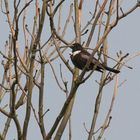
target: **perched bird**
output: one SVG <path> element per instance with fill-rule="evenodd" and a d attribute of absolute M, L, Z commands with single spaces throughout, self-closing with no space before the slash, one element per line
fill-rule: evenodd
<path fill-rule="evenodd" d="M 73 50 L 72 51 L 70 55 L 70 59 L 71 57 L 72 62 L 75 66 L 76 67 L 82 70 L 83 70 L 85 66 L 89 60 L 91 56 L 91 55 L 88 51 L 84 50 L 85 49 L 81 46 L 82 45 L 78 43 L 75 43 L 69 47 Z M 103 72 L 104 69 L 111 72 L 115 73 L 119 73 L 120 71 L 109 67 L 104 64 L 100 63 L 94 56 L 91 62 L 87 68 L 86 67 L 86 71 L 93 70 L 96 63 L 96 65 L 97 65 L 95 70 L 102 72 Z"/>

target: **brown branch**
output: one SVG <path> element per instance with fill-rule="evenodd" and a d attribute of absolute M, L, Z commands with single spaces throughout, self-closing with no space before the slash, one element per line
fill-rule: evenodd
<path fill-rule="evenodd" d="M 75 97 L 76 93 L 72 98 L 68 105 L 68 106 L 64 114 L 64 116 L 59 126 L 55 136 L 54 139 L 56 140 L 60 140 L 65 128 L 68 121 L 70 117 L 73 106 L 75 99 Z M 81 26 L 81 13 L 83 1 L 81 0 L 78 8 L 78 1 L 76 0 L 74 1 L 75 13 L 75 25 L 74 23 L 76 38 L 76 42 L 81 42 L 81 32 L 80 34 L 81 30 L 80 32 Z M 75 69 L 75 72 L 73 76 L 73 79 L 76 79 L 77 78 L 79 74 L 79 70 L 77 69 Z"/>
<path fill-rule="evenodd" d="M 91 17 L 91 19 L 87 22 L 87 24 L 83 27 L 83 29 L 81 30 L 81 35 L 83 35 L 83 32 L 88 32 L 88 29 L 87 28 L 90 25 L 94 18 L 95 18 L 97 12 L 97 8 L 99 3 L 99 0 L 96 0 L 95 9 L 94 10 L 93 16 Z M 87 30 L 86 29 L 87 29 Z M 85 30 L 86 30 L 86 31 Z M 73 41 L 72 41 L 73 42 Z"/>
<path fill-rule="evenodd" d="M 68 26 L 68 24 L 72 15 L 73 9 L 73 4 L 70 5 L 69 14 L 66 20 L 62 34 L 62 37 L 64 37 L 66 30 Z"/>
<path fill-rule="evenodd" d="M 31 3 L 32 2 L 34 1 L 32 0 L 31 0 L 27 3 L 26 3 L 24 7 L 22 8 L 17 17 L 17 23 L 19 19 L 19 18 L 23 12 Z"/>
<path fill-rule="evenodd" d="M 103 73 L 101 78 L 101 82 L 99 88 L 98 94 L 96 98 L 95 106 L 94 113 L 92 121 L 91 126 L 88 137 L 88 140 L 91 140 L 94 133 L 95 128 L 97 119 L 98 118 L 100 106 L 102 97 L 102 91 L 106 80 L 105 75 L 105 73 Z"/>
<path fill-rule="evenodd" d="M 57 84 L 60 89 L 64 92 L 65 92 L 65 89 L 61 86 L 57 77 L 55 73 L 55 71 L 49 59 L 46 57 L 47 61 L 51 67 L 53 74 L 55 78 Z"/>
<path fill-rule="evenodd" d="M 117 60 L 108 55 L 103 53 L 104 52 L 99 52 L 104 55 L 108 58 L 118 63 L 114 66 L 116 67 L 116 65 L 120 64 L 130 69 L 134 69 L 132 67 L 125 64 L 126 62 L 127 64 L 127 60 L 126 59 L 125 63 L 121 61 L 129 55 L 128 53 L 123 56 L 122 56 L 120 60 Z M 140 55 L 140 52 L 136 53 L 133 57 L 132 55 L 132 58 L 135 57 Z M 85 48 L 83 49 L 88 49 L 94 51 L 94 49 L 89 48 Z M 131 59 L 131 58 L 127 58 L 130 59 Z"/>
<path fill-rule="evenodd" d="M 31 102 L 33 87 L 33 74 L 35 59 L 36 52 L 35 51 L 37 47 L 37 46 L 39 43 L 43 27 L 45 18 L 46 8 L 46 4 L 47 0 L 44 0 L 42 6 L 42 11 L 41 16 L 40 23 L 37 35 L 34 43 L 33 46 L 32 51 L 31 49 L 32 54 L 30 62 L 30 66 L 29 71 L 30 69 L 29 83 L 29 87 L 27 97 L 27 101 L 26 112 L 23 128 L 23 139 L 26 139 L 27 135 L 29 122 L 31 111 Z"/>
<path fill-rule="evenodd" d="M 73 71 L 69 64 L 67 62 L 64 57 L 60 51 L 56 41 L 55 34 L 56 36 L 56 30 L 55 29 L 53 20 L 51 16 L 50 17 L 50 24 L 52 32 L 53 40 L 54 44 L 56 48 L 57 52 L 59 55 L 61 59 L 70 71 L 73 73 Z M 58 36 L 57 35 L 57 37 L 58 37 Z"/>
<path fill-rule="evenodd" d="M 46 135 L 45 127 L 44 122 L 44 118 L 42 117 L 43 115 L 43 105 L 44 101 L 43 103 L 44 95 L 44 82 L 45 76 L 44 72 L 45 70 L 45 66 L 44 62 L 41 62 L 41 81 L 39 91 L 39 105 L 38 110 L 39 108 L 38 112 L 39 118 L 39 123 L 40 129 L 43 139 L 45 139 Z"/>
<path fill-rule="evenodd" d="M 10 113 L 7 112 L 1 108 L 0 107 L 0 112 L 9 118 L 11 118 L 12 117 Z"/>
<path fill-rule="evenodd" d="M 81 35 L 80 31 L 81 25 L 81 17 L 80 13 L 81 11 L 79 9 L 78 5 L 78 1 L 76 0 L 74 0 L 75 16 L 75 21 L 74 25 L 75 33 L 76 37 L 75 42 L 80 43 L 81 41 Z"/>
<path fill-rule="evenodd" d="M 14 28 L 12 24 L 10 15 L 9 6 L 8 0 L 4 0 L 5 4 L 6 12 L 7 17 L 9 26 L 12 34 L 13 37 L 15 34 Z"/>
<path fill-rule="evenodd" d="M 115 84 L 114 87 L 114 91 L 111 102 L 109 110 L 107 114 L 104 122 L 100 133 L 97 139 L 97 140 L 101 140 L 102 137 L 105 131 L 105 130 L 109 125 L 110 121 L 110 117 L 113 107 L 115 99 L 117 94 L 118 84 L 118 76 L 116 76 Z M 109 123 L 108 121 L 109 119 Z M 111 118 L 112 118 L 112 117 L 111 116 Z"/>
<path fill-rule="evenodd" d="M 90 43 L 95 30 L 96 25 L 100 16 L 106 5 L 108 0 L 104 0 L 104 1 L 101 7 L 100 8 L 100 9 L 97 14 L 94 21 L 92 26 L 91 29 L 88 39 L 86 45 L 86 47 L 88 47 Z"/>
<path fill-rule="evenodd" d="M 12 92 L 11 93 L 11 101 L 10 114 L 12 115 L 12 119 L 14 120 L 16 126 L 18 137 L 19 140 L 21 140 L 22 135 L 20 123 L 17 117 L 15 108 L 16 96 L 15 91 L 15 87 L 17 83 L 16 79 L 15 82 L 14 80 L 11 88 Z"/>
<path fill-rule="evenodd" d="M 8 117 L 6 121 L 4 129 L 2 135 L 3 139 L 5 140 L 5 138 L 7 134 L 9 127 L 10 129 L 10 124 L 12 119 Z"/>
<path fill-rule="evenodd" d="M 53 18 L 59 8 L 63 3 L 65 0 L 61 0 L 53 11 L 52 16 Z"/>
<path fill-rule="evenodd" d="M 0 87 L 4 88 L 5 90 L 10 91 L 11 89 L 7 87 L 6 87 L 2 84 L 0 84 Z M 0 100 L 1 100 L 1 99 L 0 98 Z"/>
<path fill-rule="evenodd" d="M 76 82 L 73 81 L 73 84 L 69 95 L 62 108 L 55 121 L 53 125 L 46 138 L 44 139 L 46 140 L 50 140 L 59 123 L 64 115 L 69 105 L 69 104 L 74 96 L 75 96 L 77 89 L 79 86 Z"/>

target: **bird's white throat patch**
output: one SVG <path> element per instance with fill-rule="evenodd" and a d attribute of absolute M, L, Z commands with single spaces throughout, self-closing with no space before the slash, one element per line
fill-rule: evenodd
<path fill-rule="evenodd" d="M 74 53 L 70 52 L 70 54 L 69 52 L 70 56 L 74 56 L 80 53 L 82 51 L 80 50 L 76 51 L 72 52 Z"/>

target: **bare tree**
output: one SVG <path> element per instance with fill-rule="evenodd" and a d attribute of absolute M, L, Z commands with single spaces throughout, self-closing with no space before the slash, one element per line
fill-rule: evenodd
<path fill-rule="evenodd" d="M 0 99 L 2 106 L 0 108 L 0 112 L 2 117 L 6 118 L 6 121 L 2 131 L 0 133 L 0 139 L 5 140 L 8 133 L 9 128 L 15 124 L 17 137 L 18 140 L 26 140 L 27 138 L 28 130 L 31 114 L 33 114 L 42 135 L 42 139 L 46 140 L 53 139 L 57 140 L 61 139 L 67 124 L 69 125 L 69 131 L 68 136 L 70 140 L 72 139 L 71 122 L 71 118 L 70 118 L 74 104 L 77 91 L 78 88 L 87 81 L 94 72 L 97 66 L 95 66 L 92 71 L 87 73 L 86 69 L 91 63 L 93 56 L 97 55 L 99 61 L 107 65 L 108 63 L 108 59 L 110 59 L 116 63 L 114 67 L 119 70 L 123 67 L 131 68 L 126 64 L 130 59 L 134 58 L 137 54 L 127 59 L 128 54 L 122 54 L 122 52 L 117 53 L 116 59 L 108 55 L 108 49 L 109 49 L 107 41 L 108 36 L 113 29 L 117 26 L 120 20 L 126 17 L 140 7 L 140 2 L 138 2 L 133 6 L 125 11 L 121 5 L 123 0 L 97 0 L 90 3 L 93 5 L 93 9 L 86 14 L 91 15 L 82 24 L 82 15 L 84 14 L 86 7 L 83 8 L 84 3 L 89 1 L 77 0 L 70 1 L 62 0 L 45 0 L 41 1 L 37 0 L 23 0 L 25 1 L 17 0 L 11 1 L 5 0 L 1 0 L 1 12 L 6 19 L 7 27 L 11 33 L 7 33 L 8 37 L 3 45 L 4 47 L 0 50 L 1 60 L 1 69 L 3 68 L 1 73 L 0 94 Z M 96 99 L 91 126 L 91 127 L 88 131 L 84 123 L 84 125 L 88 135 L 87 139 L 90 140 L 94 139 L 101 140 L 105 131 L 109 126 L 112 117 L 111 114 L 118 87 L 118 76 L 104 70 L 102 71 L 98 84 L 99 88 Z M 44 102 L 45 93 L 47 97 L 47 92 L 44 86 L 46 82 L 52 82 L 45 80 L 45 72 L 47 68 L 50 68 L 54 76 L 55 81 L 62 92 L 66 94 L 66 100 L 62 103 L 64 104 L 57 115 L 56 119 L 48 132 L 47 132 L 46 128 L 48 129 L 44 119 L 47 113 L 49 113 L 49 109 L 43 110 L 47 108 Z M 68 61 L 69 57 L 65 55 L 70 45 L 75 42 L 81 44 L 87 50 L 91 50 L 91 56 L 84 69 L 80 72 L 78 68 L 72 66 Z M 115 82 L 113 94 L 109 109 L 102 125 L 95 131 L 97 119 L 99 115 L 100 105 L 101 104 L 104 87 L 109 84 L 113 79 Z M 66 73 L 71 73 L 72 82 L 65 80 L 63 73 L 63 66 L 67 69 Z M 37 101 L 38 99 L 38 107 L 35 107 L 32 98 L 35 89 L 38 94 Z M 59 60 L 60 67 L 60 76 L 57 75 L 59 69 L 55 67 L 55 62 Z M 19 109 L 24 110 L 23 116 L 25 116 L 22 121 L 19 117 Z M 4 98 L 8 98 L 5 103 Z M 10 125 L 13 120 L 14 124 Z M 68 39 L 69 35 L 72 39 Z M 97 42 L 93 44 L 93 40 Z M 70 29 L 71 33 L 67 31 Z"/>

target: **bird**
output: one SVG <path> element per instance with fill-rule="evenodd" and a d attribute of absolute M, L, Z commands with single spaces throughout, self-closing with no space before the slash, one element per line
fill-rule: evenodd
<path fill-rule="evenodd" d="M 91 54 L 83 48 L 81 44 L 77 43 L 73 43 L 75 44 L 70 45 L 71 50 L 72 48 L 72 53 L 71 51 L 70 56 L 71 60 L 75 67 L 80 68 L 78 69 L 83 70 L 87 63 L 91 57 Z M 92 57 L 91 63 L 90 63 L 88 67 L 86 67 L 86 71 L 89 71 L 94 69 L 94 65 L 96 67 L 95 70 L 101 72 L 103 72 L 103 70 L 108 70 L 106 71 L 112 72 L 116 74 L 120 72 L 119 70 L 109 67 L 104 64 L 99 62 L 95 57 Z"/>

